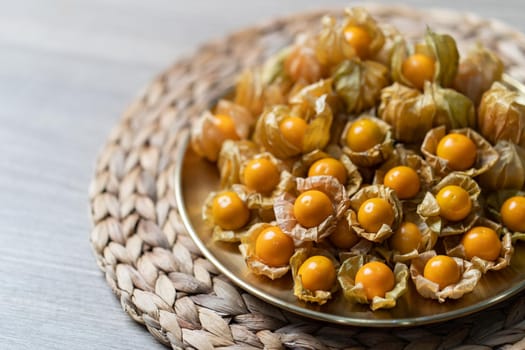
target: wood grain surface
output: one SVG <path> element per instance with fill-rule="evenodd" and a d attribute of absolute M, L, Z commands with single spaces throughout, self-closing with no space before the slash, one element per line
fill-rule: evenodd
<path fill-rule="evenodd" d="M 90 224 L 87 192 L 97 154 L 111 129 L 126 106 L 153 77 L 179 57 L 190 54 L 198 45 L 237 29 L 278 16 L 323 6 L 346 6 L 348 1 L 214 0 L 173 1 L 165 0 L 140 1 L 136 0 L 22 0 L 1 2 L 0 21 L 0 325 L 0 349 L 164 349 L 142 326 L 132 321 L 122 309 L 97 267 L 89 243 Z M 523 32 L 525 3 L 519 0 L 493 1 L 445 0 L 440 2 L 412 0 L 403 3 L 422 8 L 435 6 L 473 12 L 483 17 L 499 19 Z"/>

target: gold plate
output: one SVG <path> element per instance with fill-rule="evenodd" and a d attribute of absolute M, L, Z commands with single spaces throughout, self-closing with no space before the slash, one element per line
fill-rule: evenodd
<path fill-rule="evenodd" d="M 511 297 L 525 288 L 525 245 L 517 244 L 510 266 L 500 271 L 490 271 L 484 275 L 472 293 L 467 294 L 458 300 L 449 300 L 441 304 L 434 300 L 425 299 L 418 294 L 411 282 L 408 292 L 398 300 L 397 306 L 388 310 L 371 311 L 367 305 L 356 304 L 345 300 L 340 291 L 335 295 L 334 299 L 322 306 L 302 302 L 293 295 L 293 285 L 290 273 L 275 281 L 250 273 L 238 249 L 238 244 L 214 242 L 211 236 L 211 229 L 205 225 L 201 215 L 203 203 L 208 194 L 219 189 L 219 174 L 216 165 L 198 157 L 188 146 L 189 136 L 187 133 L 184 146 L 180 148 L 175 171 L 175 194 L 178 208 L 187 231 L 206 258 L 234 283 L 246 291 L 276 306 L 310 318 L 341 324 L 360 326 L 387 327 L 412 326 L 444 321 L 474 313 Z M 523 85 L 505 75 L 505 82 L 517 90 L 525 92 Z"/>

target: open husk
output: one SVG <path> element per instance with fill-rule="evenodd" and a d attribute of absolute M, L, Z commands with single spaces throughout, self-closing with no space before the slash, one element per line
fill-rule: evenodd
<path fill-rule="evenodd" d="M 266 264 L 255 256 L 255 248 L 258 235 L 264 230 L 275 225 L 268 223 L 257 223 L 251 227 L 245 235 L 241 239 L 241 244 L 239 245 L 239 249 L 249 269 L 254 273 L 259 275 L 263 275 L 273 280 L 284 276 L 291 269 L 289 264 L 283 266 L 273 267 Z"/>
<path fill-rule="evenodd" d="M 408 208 L 416 206 L 423 199 L 424 195 L 435 183 L 435 179 L 432 167 L 428 163 L 427 161 L 413 151 L 405 148 L 402 144 L 397 144 L 390 158 L 381 165 L 375 172 L 373 184 L 383 184 L 385 176 L 389 170 L 397 166 L 407 166 L 415 170 L 418 175 L 420 182 L 420 191 L 414 198 L 403 200 L 401 200 L 403 206 Z"/>
<path fill-rule="evenodd" d="M 242 163 L 259 153 L 259 146 L 253 142 L 248 140 L 241 140 L 237 141 L 231 140 L 226 140 L 222 145 L 217 161 L 217 166 L 219 171 L 221 188 L 226 188 L 232 186 L 233 184 L 240 183 L 240 168 Z"/>
<path fill-rule="evenodd" d="M 279 226 L 284 232 L 299 242 L 310 241 L 318 242 L 332 233 L 338 220 L 342 217 L 348 206 L 348 200 L 343 186 L 334 178 L 330 176 L 315 176 L 313 177 L 296 179 L 296 189 L 299 194 L 308 190 L 318 190 L 324 193 L 330 198 L 333 208 L 333 213 L 317 226 L 308 228 L 300 225 L 294 215 L 294 205 L 296 197 L 289 193 L 284 193 L 275 200 L 274 207 L 275 218 Z"/>
<path fill-rule="evenodd" d="M 469 169 L 462 171 L 455 171 L 458 173 L 473 177 L 480 175 L 488 171 L 498 161 L 498 152 L 482 136 L 472 129 L 469 128 L 450 130 L 447 134 L 461 134 L 466 136 L 476 144 L 477 154 L 474 165 Z M 433 167 L 435 174 L 441 177 L 445 176 L 454 171 L 448 165 L 448 161 L 436 155 L 437 148 L 440 141 L 447 133 L 445 126 L 440 126 L 429 131 L 426 135 L 421 147 L 421 151 L 424 155 L 427 162 Z"/>
<path fill-rule="evenodd" d="M 248 162 L 253 159 L 266 159 L 273 163 L 277 168 L 280 174 L 279 182 L 271 193 L 262 193 L 256 192 L 247 188 L 248 193 L 249 191 L 248 206 L 251 208 L 259 208 L 265 210 L 273 210 L 273 201 L 279 196 L 284 193 L 294 193 L 295 189 L 295 178 L 288 170 L 289 167 L 282 161 L 275 157 L 270 153 L 266 152 L 262 152 L 249 159 L 246 159 L 241 165 L 239 171 L 239 178 L 243 184 L 243 181 L 245 168 Z"/>
<path fill-rule="evenodd" d="M 486 197 L 486 208 L 489 215 L 497 222 L 502 223 L 500 209 L 506 200 L 512 197 L 517 196 L 525 196 L 525 192 L 516 190 L 501 190 L 492 192 Z M 518 241 L 525 241 L 525 232 L 518 232 L 510 230 L 506 227 L 502 225 L 503 234 L 510 233 L 512 242 Z"/>
<path fill-rule="evenodd" d="M 478 200 L 481 190 L 478 184 L 470 177 L 466 175 L 453 172 L 445 177 L 435 186 L 430 191 L 426 193 L 424 198 L 417 208 L 417 212 L 425 221 L 432 231 L 438 233 L 440 237 L 450 235 L 461 234 L 469 230 L 479 217 L 480 205 Z M 455 185 L 461 187 L 467 191 L 472 202 L 472 209 L 469 215 L 463 220 L 456 222 L 446 220 L 440 216 L 440 208 L 435 196 L 443 188 L 449 185 Z"/>
<path fill-rule="evenodd" d="M 242 227 L 236 230 L 230 230 L 221 228 L 220 226 L 215 224 L 212 213 L 213 198 L 221 192 L 211 192 L 205 200 L 202 210 L 202 217 L 204 221 L 208 226 L 213 228 L 212 233 L 213 240 L 227 242 L 239 242 L 243 236 L 247 233 L 251 226 L 260 221 L 258 210 L 258 208 L 250 208 L 250 217 L 248 222 Z M 236 184 L 229 189 L 237 194 L 242 201 L 249 207 L 248 203 L 250 200 L 250 194 L 243 185 Z"/>
<path fill-rule="evenodd" d="M 300 300 L 317 304 L 322 305 L 332 298 L 333 294 L 338 290 L 338 286 L 337 281 L 330 290 L 317 290 L 313 291 L 303 288 L 301 276 L 298 273 L 300 267 L 310 256 L 321 255 L 331 259 L 337 271 L 339 264 L 335 258 L 325 250 L 313 248 L 298 248 L 290 260 L 290 264 L 292 272 L 294 287 L 293 291 L 295 296 Z"/>
<path fill-rule="evenodd" d="M 394 81 L 401 83 L 407 86 L 413 87 L 411 81 L 404 76 L 402 67 L 403 63 L 410 54 L 415 53 L 420 53 L 432 57 L 435 61 L 435 69 L 433 81 L 444 87 L 449 87 L 453 82 L 458 68 L 459 56 L 455 40 L 449 34 L 437 34 L 428 28 L 425 35 L 425 42 L 415 45 L 414 49 L 410 53 L 405 41 L 400 36 L 393 50 L 391 66 L 392 77 Z"/>
<path fill-rule="evenodd" d="M 498 154 L 498 158 L 494 165 L 485 172 L 479 176 L 479 181 L 482 187 L 491 190 L 498 190 L 513 189 L 518 190 L 524 188 L 525 184 L 525 150 L 519 146 L 511 142 L 505 141 L 498 141 L 493 148 Z"/>
<path fill-rule="evenodd" d="M 478 116 L 478 130 L 488 141 L 494 144 L 501 140 L 509 141 L 519 145 L 525 148 L 525 97 L 518 92 L 510 90 L 500 83 L 496 81 L 490 89 L 484 93 L 479 107 Z"/>
<path fill-rule="evenodd" d="M 327 95 L 325 94 L 311 102 L 305 97 L 304 104 L 297 104 L 302 108 L 297 111 L 293 111 L 290 107 L 283 105 L 274 106 L 264 112 L 258 120 L 254 136 L 255 142 L 262 146 L 268 151 L 278 158 L 285 159 L 303 153 L 307 153 L 316 149 L 321 149 L 325 147 L 329 141 L 330 137 L 330 128 L 332 121 L 332 112 L 327 100 Z M 279 127 L 280 123 L 287 117 L 291 115 L 305 119 L 308 125 L 305 134 L 302 148 L 299 148 L 295 145 L 289 142 L 281 133 Z M 308 103 L 310 108 L 302 107 Z M 300 112 L 300 114 L 295 113 Z"/>
<path fill-rule="evenodd" d="M 372 310 L 392 308 L 396 306 L 396 302 L 407 290 L 407 283 L 409 274 L 407 266 L 401 263 L 396 263 L 393 270 L 395 280 L 395 284 L 393 289 L 385 293 L 385 297 L 375 296 L 371 301 L 367 299 L 366 292 L 362 285 L 355 283 L 355 277 L 359 269 L 366 263 L 378 259 L 368 256 L 361 255 L 348 258 L 342 262 L 338 272 L 338 280 L 342 290 L 346 299 L 355 302 L 363 304 L 369 304 Z"/>
<path fill-rule="evenodd" d="M 420 253 L 434 249 L 439 237 L 437 233 L 431 230 L 423 219 L 416 212 L 410 211 L 404 211 L 404 222 L 411 222 L 418 226 L 421 233 L 421 239 L 418 248 L 403 254 L 390 246 L 389 240 L 384 241 L 382 245 L 376 247 L 375 249 L 380 255 L 384 257 L 387 262 L 392 262 L 396 263 L 398 262 L 407 263 L 411 260 L 417 257 Z"/>
<path fill-rule="evenodd" d="M 215 118 L 211 111 L 206 111 L 192 124 L 191 137 L 191 145 L 193 150 L 199 155 L 211 161 L 216 161 L 223 143 L 226 139 L 219 128 Z M 254 120 L 250 111 L 242 106 L 226 100 L 220 100 L 217 105 L 215 113 L 227 115 L 233 119 L 236 133 L 239 139 L 247 139 L 254 124 Z"/>
<path fill-rule="evenodd" d="M 501 240 L 502 245 L 499 257 L 494 261 L 488 261 L 476 256 L 473 257 L 470 261 L 475 267 L 484 273 L 490 270 L 499 270 L 509 266 L 514 250 L 510 232 L 503 232 L 503 227 L 495 222 L 492 221 L 485 218 L 479 218 L 473 226 L 481 226 L 491 228 L 497 233 Z M 468 260 L 465 255 L 464 247 L 461 243 L 462 236 L 449 236 L 444 239 L 444 245 L 448 256 L 453 256 Z"/>
<path fill-rule="evenodd" d="M 403 217 L 402 205 L 393 190 L 383 185 L 372 185 L 361 188 L 350 200 L 350 209 L 347 213 L 347 219 L 352 229 L 360 236 L 365 238 L 370 241 L 380 243 L 391 236 L 400 223 Z M 357 213 L 362 204 L 367 200 L 373 198 L 381 198 L 387 201 L 392 206 L 394 213 L 394 221 L 392 226 L 383 224 L 377 232 L 367 232 L 361 225 L 357 219 Z"/>
<path fill-rule="evenodd" d="M 442 303 L 446 301 L 446 299 L 460 299 L 464 294 L 472 292 L 481 277 L 482 273 L 471 263 L 465 260 L 456 257 L 454 258 L 460 269 L 460 279 L 457 283 L 449 285 L 442 289 L 440 289 L 438 284 L 426 279 L 423 275 L 424 268 L 427 261 L 436 255 L 435 251 L 429 251 L 421 254 L 411 262 L 410 271 L 411 278 L 415 285 L 416 289 L 420 295 L 426 298 L 435 299 Z"/>
<path fill-rule="evenodd" d="M 352 162 L 348 156 L 339 151 L 335 152 L 325 152 L 318 150 L 316 150 L 302 156 L 301 160 L 300 160 L 294 164 L 292 172 L 298 177 L 306 177 L 309 169 L 312 164 L 318 160 L 325 158 L 333 158 L 339 160 L 343 165 L 345 167 L 347 176 L 346 183 L 342 184 L 345 188 L 347 197 L 353 195 L 361 187 L 363 179 L 356 165 L 352 163 Z M 334 150 L 334 147 L 330 148 Z"/>
<path fill-rule="evenodd" d="M 359 167 L 371 167 L 380 164 L 389 158 L 393 151 L 393 142 L 391 128 L 387 123 L 373 116 L 367 115 L 363 115 L 358 118 L 347 123 L 340 138 L 340 142 L 343 151 L 350 159 L 353 163 Z M 347 145 L 346 140 L 346 136 L 353 122 L 362 119 L 368 119 L 377 125 L 385 137 L 382 142 L 367 150 L 362 152 L 357 152 L 350 149 Z"/>
<path fill-rule="evenodd" d="M 374 18 L 370 15 L 366 9 L 362 7 L 345 8 L 345 15 L 342 26 L 343 30 L 350 26 L 357 26 L 365 30 L 369 35 L 371 39 L 366 57 L 360 57 L 364 59 L 375 56 L 380 51 L 384 44 L 385 40 L 384 34 L 381 28 Z"/>

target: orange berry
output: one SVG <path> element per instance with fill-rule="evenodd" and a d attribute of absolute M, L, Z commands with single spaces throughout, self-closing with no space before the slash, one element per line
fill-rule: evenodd
<path fill-rule="evenodd" d="M 225 191 L 215 196 L 212 205 L 212 216 L 215 223 L 223 229 L 230 230 L 235 230 L 244 226 L 249 220 L 250 216 L 250 212 L 248 208 L 235 192 L 231 191 Z"/>
<path fill-rule="evenodd" d="M 282 232 L 281 228 L 274 226 L 264 229 L 257 237 L 255 247 L 255 255 L 267 265 L 274 267 L 288 265 L 290 259 L 294 252 L 294 242 L 292 238 Z"/>
<path fill-rule="evenodd" d="M 318 160 L 311 165 L 308 172 L 308 177 L 315 176 L 322 176 L 322 175 L 335 177 L 341 184 L 345 184 L 347 179 L 347 171 L 342 162 L 336 159 L 332 158 L 325 158 Z"/>
<path fill-rule="evenodd" d="M 503 224 L 510 230 L 516 232 L 525 232 L 525 197 L 521 196 L 515 196 L 506 200 L 502 206 L 500 210 L 502 220 Z"/>
<path fill-rule="evenodd" d="M 351 25 L 344 28 L 344 36 L 348 43 L 352 46 L 356 53 L 359 58 L 364 59 L 368 57 L 369 53 L 369 49 L 372 39 L 367 30 L 360 26 Z"/>
<path fill-rule="evenodd" d="M 245 185 L 250 189 L 265 194 L 271 192 L 278 184 L 280 180 L 280 174 L 276 165 L 268 159 L 262 158 L 257 159 L 253 159 L 248 162 L 244 170 L 243 179 Z"/>
<path fill-rule="evenodd" d="M 411 222 L 405 221 L 400 226 L 389 239 L 390 245 L 392 249 L 397 251 L 401 254 L 406 254 L 414 250 L 418 249 L 422 239 L 422 235 L 417 225 Z"/>
<path fill-rule="evenodd" d="M 386 293 L 392 290 L 395 285 L 395 277 L 391 269 L 384 263 L 377 261 L 372 261 L 362 266 L 358 271 L 355 278 L 355 284 L 361 284 L 365 290 L 366 294 L 368 300 L 372 300 L 376 296 L 384 298 Z"/>
<path fill-rule="evenodd" d="M 447 160 L 447 165 L 452 169 L 458 171 L 466 170 L 472 167 L 475 163 L 477 156 L 477 148 L 474 142 L 466 136 L 462 134 L 456 134 L 452 133 L 445 136 L 439 141 L 436 152 L 436 155 L 440 158 Z"/>
<path fill-rule="evenodd" d="M 368 232 L 377 232 L 381 227 L 384 224 L 391 226 L 393 223 L 395 218 L 394 215 L 394 211 L 391 204 L 387 200 L 380 198 L 372 198 L 365 201 L 359 208 L 357 217 L 358 221 L 363 228 Z"/>
<path fill-rule="evenodd" d="M 293 209 L 294 215 L 299 224 L 308 228 L 317 226 L 325 220 L 328 216 L 332 215 L 334 211 L 332 203 L 329 197 L 323 192 L 316 190 L 308 190 L 299 195 L 295 201 Z"/>
<path fill-rule="evenodd" d="M 460 269 L 458 265 L 454 259 L 448 256 L 444 255 L 436 255 L 427 261 L 425 265 L 423 274 L 425 278 L 433 282 L 438 284 L 440 290 L 444 288 L 449 285 L 457 283 L 460 279 Z"/>
<path fill-rule="evenodd" d="M 440 208 L 440 215 L 444 218 L 451 221 L 459 221 L 464 219 L 470 214 L 472 207 L 472 202 L 468 193 L 466 190 L 459 186 L 453 185 L 449 185 L 441 189 L 436 196 L 436 199 Z"/>
<path fill-rule="evenodd" d="M 426 55 L 422 54 L 413 54 L 404 61 L 402 65 L 402 72 L 406 79 L 412 83 L 416 88 L 422 90 L 424 86 L 424 81 L 433 81 L 434 76 L 435 72 L 435 64 L 434 59 Z"/>
<path fill-rule="evenodd" d="M 419 192 L 420 188 L 420 180 L 417 172 L 413 169 L 407 166 L 398 166 L 389 170 L 386 174 L 383 181 L 385 185 L 391 188 L 396 192 L 397 196 L 401 199 L 406 199 L 413 198 Z"/>
<path fill-rule="evenodd" d="M 280 131 L 285 139 L 297 148 L 302 150 L 304 137 L 307 128 L 307 124 L 305 120 L 301 118 L 297 117 L 290 116 L 283 119 L 279 125 Z"/>
<path fill-rule="evenodd" d="M 486 227 L 478 226 L 471 229 L 464 235 L 461 242 L 462 244 L 467 258 L 471 259 L 475 256 L 488 261 L 494 261 L 499 257 L 502 245 L 497 234 L 493 229 Z"/>
<path fill-rule="evenodd" d="M 312 291 L 321 290 L 326 291 L 331 290 L 336 281 L 336 271 L 332 260 L 324 256 L 312 256 L 305 261 L 300 267 L 297 274 L 300 276 L 303 288 Z"/>
<path fill-rule="evenodd" d="M 369 119 L 361 119 L 354 121 L 350 127 L 346 136 L 346 141 L 348 146 L 352 151 L 357 152 L 362 152 L 366 151 L 383 142 L 385 136 L 378 125 Z"/>

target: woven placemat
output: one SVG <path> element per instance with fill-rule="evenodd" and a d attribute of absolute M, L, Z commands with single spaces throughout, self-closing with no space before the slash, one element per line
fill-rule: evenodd
<path fill-rule="evenodd" d="M 155 338 L 174 349 L 276 349 L 289 348 L 312 349 L 491 349 L 525 349 L 525 292 L 491 308 L 467 317 L 433 325 L 394 329 L 345 327 L 309 320 L 276 308 L 234 287 L 209 261 L 205 260 L 186 232 L 180 218 L 174 195 L 174 167 L 179 160 L 176 155 L 192 118 L 196 117 L 233 84 L 235 77 L 242 69 L 259 63 L 279 48 L 289 43 L 298 32 L 318 29 L 321 15 L 340 10 L 301 14 L 271 21 L 206 44 L 190 57 L 181 60 L 156 78 L 125 112 L 110 136 L 97 161 L 96 172 L 90 190 L 93 230 L 90 238 L 99 266 L 105 274 L 107 282 L 119 299 L 124 310 L 135 320 L 145 325 Z M 478 39 L 500 54 L 506 64 L 508 73 L 521 81 L 525 81 L 525 36 L 500 23 L 479 18 L 473 15 L 446 11 L 421 11 L 406 7 L 366 5 L 378 21 L 394 24 L 409 37 L 420 37 L 428 24 L 436 31 L 448 32 L 457 38 L 461 53 Z"/>

